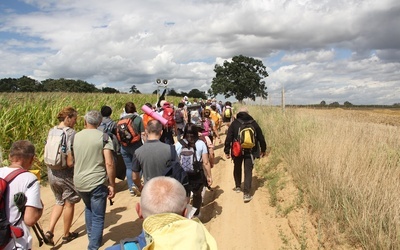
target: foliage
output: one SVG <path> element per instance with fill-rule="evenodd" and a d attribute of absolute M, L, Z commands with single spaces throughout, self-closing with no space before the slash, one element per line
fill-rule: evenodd
<path fill-rule="evenodd" d="M 330 103 L 329 106 L 334 107 L 340 107 L 340 104 L 337 102 L 332 102 L 334 103 Z"/>
<path fill-rule="evenodd" d="M 345 107 L 349 107 L 353 106 L 353 104 L 347 101 L 345 101 L 344 104 Z"/>
<path fill-rule="evenodd" d="M 261 61 L 250 57 L 240 55 L 232 57 L 232 62 L 225 61 L 222 66 L 217 64 L 215 66 L 214 70 L 216 74 L 212 81 L 211 90 L 212 95 L 223 94 L 226 99 L 234 95 L 239 102 L 246 98 L 249 98 L 253 100 L 258 96 L 265 98 L 267 98 L 268 94 L 266 90 L 265 81 L 261 80 L 268 76 L 266 68 Z"/>
<path fill-rule="evenodd" d="M 129 91 L 131 93 L 139 94 L 141 92 L 137 89 L 136 85 L 132 85 Z"/>
<path fill-rule="evenodd" d="M 0 93 L 0 147 L 3 151 L 3 159 L 7 160 L 8 151 L 13 141 L 26 139 L 31 141 L 36 146 L 36 161 L 34 165 L 34 169 L 40 169 L 42 174 L 46 173 L 46 169 L 43 163 L 43 155 L 44 145 L 49 129 L 58 123 L 57 115 L 63 107 L 70 106 L 74 107 L 78 112 L 78 118 L 77 123 L 74 129 L 78 131 L 82 130 L 84 124 L 82 116 L 88 111 L 94 109 L 99 109 L 104 105 L 112 106 L 113 112 L 111 117 L 115 120 L 119 119 L 120 114 L 126 102 L 130 101 L 134 102 L 139 113 L 141 112 L 141 107 L 147 102 L 154 103 L 158 100 L 156 95 L 135 94 L 134 96 L 126 94 L 84 93 Z M 176 103 L 180 101 L 180 98 L 167 96 L 167 100 Z M 7 163 L 2 164 L 7 166 Z"/>
<path fill-rule="evenodd" d="M 320 106 L 326 106 L 326 102 L 323 100 L 322 102 L 321 100 Z"/>
<path fill-rule="evenodd" d="M 191 98 L 196 98 L 207 99 L 207 97 L 205 93 L 206 92 L 201 91 L 197 89 L 192 89 L 188 94 L 187 96 Z"/>
<path fill-rule="evenodd" d="M 117 89 L 109 87 L 103 87 L 102 90 L 103 93 L 111 93 L 109 94 L 114 93 L 120 93 Z"/>

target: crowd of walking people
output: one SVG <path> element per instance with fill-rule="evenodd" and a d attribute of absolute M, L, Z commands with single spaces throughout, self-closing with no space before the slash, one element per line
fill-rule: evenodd
<path fill-rule="evenodd" d="M 227 159 L 232 158 L 234 165 L 233 175 L 235 185 L 232 189 L 236 192 L 243 192 L 243 202 L 250 202 L 252 197 L 250 192 L 254 159 L 265 155 L 267 145 L 261 128 L 244 106 L 235 113 L 231 102 L 224 102 L 211 99 L 203 102 L 195 99 L 191 101 L 186 96 L 175 105 L 165 100 L 160 100 L 156 104 L 144 103 L 140 114 L 134 102 L 127 102 L 119 119 L 115 121 L 111 119 L 112 111 L 111 106 L 104 106 L 99 110 L 91 110 L 84 115 L 84 129 L 78 132 L 73 130 L 79 113 L 72 107 L 64 107 L 57 116 L 59 123 L 49 131 L 44 157 L 47 167 L 49 184 L 56 200 L 44 236 L 44 243 L 54 246 L 55 228 L 59 219 L 63 217 L 63 228 L 62 243 L 66 244 L 79 236 L 76 232 L 71 231 L 75 205 L 82 200 L 85 206 L 85 223 L 88 240 L 87 249 L 98 249 L 103 245 L 102 241 L 107 202 L 112 200 L 116 194 L 115 185 L 116 176 L 122 162 L 129 195 L 141 198 L 136 209 L 139 217 L 143 219 L 143 233 L 128 240 L 121 239 L 127 246 L 131 244 L 140 249 L 147 248 L 156 249 L 161 246 L 167 249 L 180 246 L 186 249 L 217 249 L 216 241 L 201 223 L 201 208 L 205 191 L 213 185 L 212 169 L 215 165 L 214 146 L 222 144 Z M 10 240 L 4 245 L 6 249 L 32 249 L 32 238 L 28 229 L 38 221 L 43 211 L 43 204 L 40 198 L 39 185 L 33 174 L 27 172 L 15 177 L 25 181 L 10 182 L 10 193 L 6 205 L 10 214 L 9 220 L 12 225 L 22 227 L 26 233 L 18 238 L 11 234 Z M 30 170 L 35 152 L 34 146 L 28 141 L 17 141 L 12 146 L 9 157 L 10 165 L 0 169 L 0 177 L 4 178 L 16 169 Z M 18 210 L 12 195 L 19 192 L 25 193 L 27 200 L 23 217 L 18 217 Z M 168 176 L 165 171 L 172 162 L 178 162 L 184 177 Z M 59 147 L 50 147 L 56 131 L 62 135 Z M 244 184 L 242 190 L 242 164 L 244 164 Z M 121 249 L 119 244 L 106 249 Z M 166 232 L 161 229 L 167 226 L 173 229 Z M 222 133 L 226 134 L 225 143 L 221 139 Z M 235 145 L 239 144 L 239 152 L 235 151 Z M 198 233 L 190 236 L 193 229 Z M 118 161 L 119 156 L 124 161 Z"/>

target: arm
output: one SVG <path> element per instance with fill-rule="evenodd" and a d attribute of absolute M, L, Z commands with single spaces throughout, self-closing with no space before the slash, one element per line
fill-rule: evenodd
<path fill-rule="evenodd" d="M 26 206 L 25 208 L 24 217 L 24 222 L 27 226 L 31 227 L 36 223 L 37 223 L 41 216 L 42 216 L 43 210 L 35 207 L 30 206 Z"/>
<path fill-rule="evenodd" d="M 142 185 L 140 177 L 140 172 L 134 172 L 133 170 L 132 174 L 132 178 L 135 185 L 136 186 L 138 187 L 141 192 L 143 187 Z"/>
<path fill-rule="evenodd" d="M 203 168 L 207 181 L 208 185 L 211 186 L 213 182 L 211 172 L 211 167 L 210 165 L 208 153 L 204 153 L 203 155 L 202 153 L 203 164 Z"/>
<path fill-rule="evenodd" d="M 235 137 L 234 135 L 235 129 L 234 130 L 235 125 L 235 121 L 229 126 L 225 140 L 224 147 L 224 152 L 227 158 L 230 158 L 230 155 L 231 145 Z"/>
<path fill-rule="evenodd" d="M 73 131 L 73 132 L 69 137 L 69 141 L 67 143 L 67 166 L 70 167 L 74 167 L 74 163 L 73 148 L 73 144 L 75 133 L 75 131 Z"/>
<path fill-rule="evenodd" d="M 260 146 L 260 157 L 261 157 L 265 156 L 266 152 L 267 145 L 262 131 L 259 125 L 257 124 L 256 128 L 257 138 L 258 141 Z"/>
<path fill-rule="evenodd" d="M 103 152 L 104 158 L 105 160 L 106 170 L 108 178 L 109 186 L 108 184 L 109 193 L 108 198 L 114 198 L 115 194 L 115 177 L 116 175 L 115 170 L 115 166 L 113 160 L 113 155 L 112 153 L 113 151 L 109 149 L 104 149 Z"/>
<path fill-rule="evenodd" d="M 132 178 L 134 183 L 136 187 L 138 187 L 141 192 L 143 187 L 141 181 L 140 172 L 142 169 L 142 167 L 138 158 L 137 152 L 135 152 L 134 162 L 133 163 L 131 168 L 130 168 L 132 171 Z"/>
<path fill-rule="evenodd" d="M 221 139 L 219 135 L 218 130 L 215 123 L 214 122 L 210 122 L 212 123 L 212 128 L 213 132 L 219 140 L 219 143 L 222 143 Z"/>

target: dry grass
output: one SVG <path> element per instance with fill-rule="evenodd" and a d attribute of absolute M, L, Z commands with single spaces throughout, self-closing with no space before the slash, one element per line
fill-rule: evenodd
<path fill-rule="evenodd" d="M 345 236 L 347 242 L 356 247 L 361 247 L 365 249 L 397 249 L 400 244 L 400 220 L 399 216 L 400 200 L 398 193 L 400 189 L 400 126 L 383 125 L 392 123 L 387 121 L 399 120 L 400 114 L 373 111 L 369 113 L 365 111 L 323 110 L 293 110 L 287 109 L 285 113 L 275 108 L 262 108 L 257 107 L 249 111 L 261 124 L 272 151 L 270 162 L 274 163 L 284 160 L 287 164 L 287 169 L 293 177 L 299 189 L 304 190 L 306 196 L 312 210 L 329 236 L 324 240 L 340 239 Z"/>

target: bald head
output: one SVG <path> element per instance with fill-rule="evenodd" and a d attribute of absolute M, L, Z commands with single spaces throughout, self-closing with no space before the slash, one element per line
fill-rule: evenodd
<path fill-rule="evenodd" d="M 247 107 L 246 106 L 242 106 L 239 110 L 238 112 L 242 112 L 249 113 Z"/>
<path fill-rule="evenodd" d="M 161 176 L 150 179 L 144 186 L 141 195 L 140 202 L 141 212 L 143 217 L 146 218 L 151 215 L 163 213 L 175 213 L 181 215 L 185 212 L 186 206 L 187 205 L 186 192 L 182 184 L 173 178 L 169 177 Z"/>

